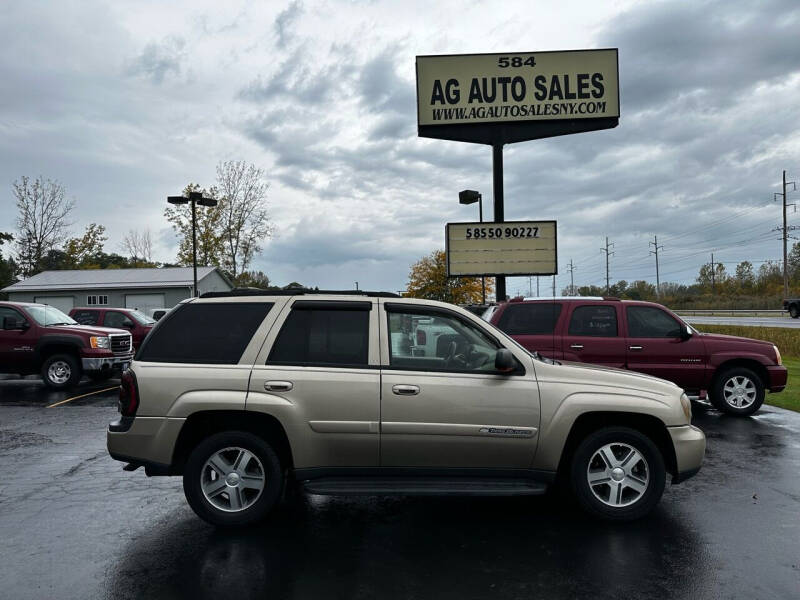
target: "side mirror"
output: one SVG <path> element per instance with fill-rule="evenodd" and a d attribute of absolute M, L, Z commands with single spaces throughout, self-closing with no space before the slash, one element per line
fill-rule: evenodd
<path fill-rule="evenodd" d="M 511 351 L 505 348 L 502 348 L 497 351 L 495 359 L 495 370 L 502 373 L 509 373 L 515 370 L 517 365 L 514 357 Z"/>
<path fill-rule="evenodd" d="M 24 321 L 18 319 L 14 317 L 3 317 L 3 330 L 25 330 L 28 328 L 28 324 Z"/>
<path fill-rule="evenodd" d="M 123 327 L 128 329 L 132 329 L 135 327 L 133 322 L 129 321 L 123 323 Z"/>
<path fill-rule="evenodd" d="M 691 338 L 693 335 L 691 328 L 687 325 L 681 327 L 680 335 L 679 336 L 681 340 L 685 341 Z"/>

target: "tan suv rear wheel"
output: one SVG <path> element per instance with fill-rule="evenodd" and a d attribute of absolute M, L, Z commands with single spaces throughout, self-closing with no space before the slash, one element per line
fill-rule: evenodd
<path fill-rule="evenodd" d="M 283 485 L 283 475 L 279 459 L 269 444 L 261 438 L 251 433 L 239 431 L 229 431 L 212 435 L 201 442 L 191 453 L 184 469 L 183 484 L 187 501 L 198 516 L 215 525 L 243 525 L 257 522 L 266 516 L 279 498 Z"/>
<path fill-rule="evenodd" d="M 611 427 L 598 430 L 587 436 L 575 451 L 571 466 L 571 483 L 574 494 L 582 508 L 593 515 L 610 520 L 631 520 L 639 518 L 650 512 L 660 499 L 665 485 L 666 473 L 663 458 L 659 450 L 649 438 L 637 430 L 624 427 Z"/>

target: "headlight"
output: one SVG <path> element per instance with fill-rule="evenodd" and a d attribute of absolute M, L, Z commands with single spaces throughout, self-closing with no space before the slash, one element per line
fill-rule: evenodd
<path fill-rule="evenodd" d="M 109 337 L 92 336 L 90 339 L 90 344 L 92 348 L 97 349 L 108 349 L 110 346 L 110 342 Z"/>
<path fill-rule="evenodd" d="M 779 350 L 777 346 L 773 344 L 773 347 L 775 351 L 776 357 L 776 362 L 778 366 L 782 365 L 782 358 Z"/>
<path fill-rule="evenodd" d="M 683 393 L 680 398 L 681 405 L 684 413 L 688 421 L 690 422 L 692 417 L 691 403 L 689 399 L 685 393 Z"/>

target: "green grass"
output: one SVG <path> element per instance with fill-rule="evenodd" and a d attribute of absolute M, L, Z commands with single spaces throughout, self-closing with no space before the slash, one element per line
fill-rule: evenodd
<path fill-rule="evenodd" d="M 783 362 L 789 372 L 787 387 L 784 391 L 776 394 L 767 393 L 765 401 L 768 404 L 795 411 L 800 413 L 800 358 L 792 357 L 783 357 Z"/>
<path fill-rule="evenodd" d="M 781 352 L 783 361 L 789 372 L 787 386 L 784 391 L 776 394 L 767 393 L 765 399 L 766 404 L 800 412 L 800 357 L 800 330 L 788 328 L 717 325 L 695 324 L 695 328 L 703 332 L 740 336 L 769 341 L 775 344 Z"/>

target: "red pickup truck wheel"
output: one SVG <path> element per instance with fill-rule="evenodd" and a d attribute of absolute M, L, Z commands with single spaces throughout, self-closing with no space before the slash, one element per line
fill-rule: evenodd
<path fill-rule="evenodd" d="M 68 354 L 54 354 L 46 359 L 42 366 L 41 373 L 45 384 L 49 387 L 55 389 L 63 389 L 77 385 L 81 377 L 81 370 L 78 362 L 75 357 Z"/>
<path fill-rule="evenodd" d="M 724 412 L 738 416 L 749 416 L 756 412 L 764 402 L 765 394 L 764 384 L 759 376 L 751 370 L 744 367 L 733 367 L 722 372 L 715 380 L 712 391 L 711 400 L 715 407 Z"/>

